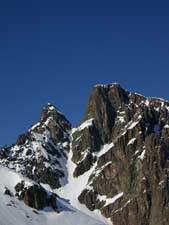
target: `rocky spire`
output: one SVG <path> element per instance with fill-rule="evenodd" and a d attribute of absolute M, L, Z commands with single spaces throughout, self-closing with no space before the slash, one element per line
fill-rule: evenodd
<path fill-rule="evenodd" d="M 89 177 L 88 183 L 79 197 L 79 201 L 84 204 L 91 210 L 100 209 L 103 215 L 112 219 L 114 225 L 158 225 L 160 224 L 167 225 L 169 220 L 169 197 L 168 186 L 169 182 L 168 178 L 169 140 L 168 142 L 169 122 L 169 102 L 162 99 L 154 98 L 147 98 L 141 95 L 127 91 L 118 84 L 110 84 L 108 85 L 96 85 L 93 89 L 88 101 L 85 115 L 80 126 L 74 129 L 72 146 L 73 156 L 73 160 L 77 165 L 74 172 L 74 176 L 81 176 L 88 171 Z"/>

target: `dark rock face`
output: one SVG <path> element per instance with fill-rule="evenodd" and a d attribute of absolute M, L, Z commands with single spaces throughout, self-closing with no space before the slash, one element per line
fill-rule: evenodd
<path fill-rule="evenodd" d="M 69 134 L 71 129 L 71 125 L 64 115 L 58 111 L 55 107 L 49 104 L 43 109 L 40 120 L 38 123 L 28 130 L 28 132 L 19 136 L 16 144 L 8 148 L 0 150 L 0 164 L 16 170 L 16 171 L 29 178 L 37 182 L 47 183 L 53 188 L 57 188 L 66 183 L 67 181 L 67 167 L 66 169 L 67 156 L 69 149 L 69 141 L 70 143 Z"/>
<path fill-rule="evenodd" d="M 62 113 L 58 111 L 58 109 L 50 104 L 49 102 L 47 106 L 42 110 L 41 117 L 40 119 L 41 123 L 46 123 L 44 122 L 48 121 L 48 130 L 50 130 L 51 137 L 54 141 L 56 143 L 66 141 L 68 141 L 68 132 L 69 132 L 71 128 L 71 124 L 70 123 Z M 41 127 L 39 127 L 39 132 L 41 129 Z M 38 132 L 38 127 L 37 130 Z"/>
<path fill-rule="evenodd" d="M 85 116 L 79 127 L 73 131 L 72 138 L 73 136 L 72 147 L 73 155 L 72 159 L 77 165 L 74 174 L 76 176 L 81 176 L 87 171 L 91 171 L 88 183 L 79 197 L 79 201 L 84 204 L 91 210 L 100 209 L 103 215 L 111 219 L 114 225 L 169 225 L 169 126 L 169 102 L 155 98 L 146 98 L 135 93 L 130 93 L 117 84 L 112 85 L 101 85 L 95 86 L 89 99 Z"/>
<path fill-rule="evenodd" d="M 25 144 L 25 143 L 28 138 L 29 137 L 25 134 L 23 134 L 19 136 L 16 142 L 17 145 L 21 145 Z"/>
<path fill-rule="evenodd" d="M 19 183 L 15 186 L 16 194 L 20 200 L 24 201 L 24 203 L 30 207 L 34 208 L 38 210 L 41 210 L 46 207 L 51 207 L 55 210 L 57 210 L 56 197 L 56 195 L 52 193 L 47 193 L 45 189 L 42 188 L 42 186 L 35 184 L 31 186 L 26 186 L 24 182 L 20 182 L 22 183 Z"/>
<path fill-rule="evenodd" d="M 95 123 L 97 128 L 98 128 L 103 143 L 108 141 L 111 140 L 111 134 L 115 123 L 115 119 L 117 115 L 117 110 L 120 108 L 124 108 L 125 106 L 129 101 L 128 93 L 118 85 L 114 85 L 112 88 L 112 85 L 107 85 L 105 86 L 95 86 L 88 101 L 86 113 L 84 120 L 92 118 L 94 118 Z"/>

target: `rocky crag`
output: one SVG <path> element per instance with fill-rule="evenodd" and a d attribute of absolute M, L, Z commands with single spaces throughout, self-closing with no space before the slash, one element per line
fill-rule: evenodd
<path fill-rule="evenodd" d="M 28 132 L 19 136 L 16 142 L 16 144 L 10 147 L 2 149 L 0 153 L 0 164 L 9 168 L 14 169 L 18 172 L 27 177 L 37 182 L 46 183 L 50 185 L 53 189 L 59 187 L 63 185 L 67 182 L 67 174 L 68 172 L 66 166 L 67 157 L 69 149 L 69 136 L 71 128 L 70 124 L 63 114 L 59 112 L 57 108 L 49 104 L 42 110 L 41 116 L 39 122 L 29 129 Z"/>

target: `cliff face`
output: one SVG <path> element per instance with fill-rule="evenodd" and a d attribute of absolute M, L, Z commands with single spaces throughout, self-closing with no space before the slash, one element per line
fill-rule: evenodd
<path fill-rule="evenodd" d="M 46 203 L 41 205 L 53 205 L 53 199 L 49 201 L 48 196 L 38 183 L 49 184 L 53 191 L 58 194 L 60 190 L 72 180 L 77 180 L 69 186 L 77 189 L 80 185 L 80 195 L 74 197 L 82 204 L 92 211 L 98 210 L 107 218 L 111 219 L 114 225 L 169 225 L 169 102 L 162 99 L 154 98 L 147 98 L 136 93 L 132 93 L 124 89 L 118 84 L 112 84 L 108 85 L 96 85 L 93 89 L 88 101 L 85 115 L 82 121 L 78 127 L 72 129 L 70 123 L 59 110 L 49 103 L 43 110 L 39 122 L 30 129 L 25 134 L 20 135 L 15 145 L 0 150 L 0 164 L 11 169 L 36 182 L 35 186 L 23 190 L 23 199 L 32 205 L 36 205 L 26 199 L 29 193 L 29 199 L 35 198 L 36 193 L 43 192 L 45 197 L 44 201 L 40 197 L 39 201 Z M 74 183 L 78 184 L 78 187 L 73 187 Z M 71 196 L 74 190 L 69 190 Z M 69 178 L 72 173 L 74 177 Z M 69 167 L 69 163 L 74 165 Z M 85 178 L 82 183 L 83 176 Z"/>
<path fill-rule="evenodd" d="M 72 159 L 76 164 L 74 176 L 82 176 L 86 171 L 90 171 L 88 183 L 79 197 L 79 201 L 84 204 L 91 210 L 99 209 L 105 217 L 111 218 L 114 225 L 167 225 L 169 222 L 169 160 L 169 103 L 161 99 L 153 98 L 146 98 L 138 94 L 129 92 L 125 90 L 118 84 L 100 85 L 95 86 L 89 98 L 85 116 L 80 126 L 73 130 L 73 135 L 72 147 L 73 155 Z"/>

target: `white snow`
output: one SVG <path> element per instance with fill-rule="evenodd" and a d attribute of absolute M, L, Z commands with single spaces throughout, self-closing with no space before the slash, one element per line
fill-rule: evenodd
<path fill-rule="evenodd" d="M 49 103 L 48 102 L 49 110 L 51 110 L 51 111 L 56 109 L 54 106 Z"/>
<path fill-rule="evenodd" d="M 77 128 L 72 128 L 71 133 L 72 134 L 76 132 L 77 130 Z"/>
<path fill-rule="evenodd" d="M 148 105 L 150 104 L 148 99 L 146 99 L 145 104 L 146 106 L 150 106 Z"/>
<path fill-rule="evenodd" d="M 14 188 L 17 183 L 21 182 L 21 180 L 25 180 L 25 182 L 27 185 L 31 185 L 33 182 L 32 180 L 32 182 L 28 179 L 23 178 L 23 176 L 15 172 L 14 171 L 2 166 L 0 166 L 0 193 L 3 193 L 4 192 L 4 188 L 6 187 L 12 192 L 14 192 Z"/>
<path fill-rule="evenodd" d="M 107 224 L 100 221 L 97 217 L 93 218 L 89 215 L 82 211 L 72 206 L 67 202 L 63 199 L 57 198 L 57 204 L 61 212 L 59 213 L 54 212 L 51 208 L 46 208 L 42 210 L 35 213 L 35 210 L 27 206 L 21 201 L 20 201 L 15 197 L 11 197 L 7 195 L 4 195 L 4 191 L 6 186 L 13 194 L 14 192 L 14 188 L 17 183 L 24 179 L 27 184 L 31 186 L 31 181 L 22 177 L 22 176 L 11 170 L 0 166 L 0 175 L 1 179 L 0 186 L 0 225 L 54 225 L 59 224 L 66 225 L 102 225 Z M 72 190 L 69 190 L 70 194 Z"/>
<path fill-rule="evenodd" d="M 158 113 L 160 109 L 160 107 L 154 107 L 154 108 Z"/>
<path fill-rule="evenodd" d="M 94 87 L 106 87 L 106 85 L 102 84 L 98 84 L 94 85 Z"/>
<path fill-rule="evenodd" d="M 112 83 L 109 85 L 101 84 L 97 84 L 93 86 L 95 87 L 104 87 L 105 88 L 109 86 L 112 87 L 119 85 L 119 84 L 115 82 L 116 83 Z"/>
<path fill-rule="evenodd" d="M 161 101 L 161 107 L 164 107 L 164 102 L 165 104 L 164 100 L 162 103 Z"/>
<path fill-rule="evenodd" d="M 30 128 L 29 131 L 33 130 L 41 124 L 39 122 L 37 123 Z"/>
<path fill-rule="evenodd" d="M 107 196 L 103 195 L 98 195 L 97 198 L 100 202 L 104 201 L 105 202 L 104 207 L 110 204 L 111 204 L 115 203 L 118 199 L 122 197 L 124 193 L 122 192 L 118 193 L 118 194 L 111 198 L 107 198 Z"/>
<path fill-rule="evenodd" d="M 57 109 L 52 103 L 47 103 L 48 109 L 51 111 L 56 110 L 54 111 L 58 111 L 56 112 L 62 115 L 62 112 Z"/>
<path fill-rule="evenodd" d="M 89 152 L 88 148 L 87 148 L 82 155 L 82 159 L 77 162 L 78 163 L 82 162 L 90 152 Z"/>
<path fill-rule="evenodd" d="M 165 182 L 166 181 L 162 180 L 157 184 L 160 186 L 164 184 Z"/>
<path fill-rule="evenodd" d="M 103 146 L 102 147 L 99 152 L 98 154 L 98 158 L 99 157 L 103 155 L 109 151 L 113 146 L 114 148 L 114 143 L 112 142 L 113 143 L 106 144 Z"/>
<path fill-rule="evenodd" d="M 115 203 L 117 200 L 123 196 L 123 192 L 120 193 L 116 195 L 112 198 L 110 198 L 106 199 L 106 203 L 105 206 L 107 206 L 107 205 Z"/>
<path fill-rule="evenodd" d="M 169 110 L 169 106 L 165 106 L 165 107 L 167 110 L 168 112 Z"/>
<path fill-rule="evenodd" d="M 77 131 L 80 131 L 86 128 L 88 128 L 93 125 L 93 120 L 95 119 L 92 118 L 88 120 L 87 120 L 80 125 L 79 127 L 75 128 L 73 128 L 71 133 L 73 134 L 74 133 Z"/>
<path fill-rule="evenodd" d="M 43 165 L 47 168 L 51 168 L 54 170 L 58 170 L 64 173 L 65 176 L 59 178 L 60 184 L 64 184 L 67 183 L 67 170 L 66 165 L 67 159 L 66 157 L 67 153 L 65 149 L 68 144 L 68 142 L 60 143 L 55 144 L 52 138 L 51 140 L 51 135 L 48 129 L 44 126 L 44 130 L 42 134 L 36 132 L 32 130 L 31 131 L 32 140 L 25 144 L 26 145 L 20 146 L 16 145 L 11 148 L 9 157 L 15 157 L 17 154 L 17 160 L 15 161 L 13 160 L 9 161 L 8 167 L 15 170 L 19 173 L 24 173 L 25 171 L 25 167 L 23 166 L 23 162 L 29 159 L 35 159 L 38 161 L 42 159 L 42 157 L 44 161 Z M 0 161 L 2 165 L 6 165 L 8 159 L 4 159 Z M 61 156 L 60 158 L 57 154 L 53 155 L 53 152 L 55 148 Z M 32 171 L 33 175 L 36 171 L 33 167 Z M 27 154 L 28 151 L 30 151 L 30 154 Z M 59 160 L 59 164 L 57 163 Z"/>
<path fill-rule="evenodd" d="M 122 123 L 126 122 L 125 121 L 125 120 L 123 116 L 117 116 L 117 120 Z"/>
<path fill-rule="evenodd" d="M 138 156 L 139 159 L 143 160 L 145 156 L 146 150 L 144 149 L 141 154 L 141 155 Z"/>
<path fill-rule="evenodd" d="M 136 156 L 139 152 L 139 150 L 136 150 L 135 153 Z"/>
<path fill-rule="evenodd" d="M 90 186 L 88 184 L 88 180 L 92 172 L 94 171 L 97 164 L 97 163 L 88 171 L 81 176 L 74 178 L 73 176 L 73 172 L 76 166 L 72 161 L 71 159 L 72 157 L 72 152 L 70 149 L 70 152 L 68 156 L 67 167 L 69 172 L 68 177 L 68 183 L 64 186 L 57 190 L 56 191 L 59 195 L 60 196 L 66 199 L 69 199 L 71 205 L 90 217 L 91 218 L 92 218 L 96 221 L 93 225 L 97 224 L 106 225 L 112 224 L 110 221 L 105 218 L 98 212 L 92 212 L 87 209 L 85 205 L 80 204 L 78 200 L 78 197 L 84 189 L 85 187 L 89 189 L 90 189 Z M 73 224 L 76 225 L 77 223 Z"/>
<path fill-rule="evenodd" d="M 165 99 L 156 97 L 152 97 L 150 98 L 158 101 L 167 102 Z"/>
<path fill-rule="evenodd" d="M 93 125 L 93 120 L 95 119 L 92 118 L 88 120 L 87 120 L 83 123 L 77 128 L 78 130 L 79 131 L 80 131 Z"/>
<path fill-rule="evenodd" d="M 130 145 L 134 144 L 134 143 L 136 140 L 136 138 L 132 138 L 128 143 L 127 146 Z"/>
<path fill-rule="evenodd" d="M 99 170 L 97 167 L 93 173 L 94 174 L 94 178 L 96 178 L 98 175 L 99 177 L 99 175 L 107 166 L 112 164 L 112 161 L 110 161 L 108 162 L 99 168 Z M 92 179 L 90 182 L 92 183 Z M 89 182 L 89 184 L 90 184 L 90 183 Z"/>
<path fill-rule="evenodd" d="M 138 119 L 142 119 L 142 115 L 140 115 L 139 114 Z"/>
<path fill-rule="evenodd" d="M 138 121 L 134 122 L 127 128 L 129 129 L 133 129 L 138 123 Z"/>
<path fill-rule="evenodd" d="M 76 142 L 80 141 L 83 135 L 82 133 L 80 136 L 75 139 Z"/>
<path fill-rule="evenodd" d="M 136 92 L 134 94 L 139 96 L 142 97 L 146 98 L 146 97 Z"/>
<path fill-rule="evenodd" d="M 128 200 L 121 208 L 116 210 L 115 213 L 116 213 L 123 210 L 129 203 L 130 205 L 131 200 Z"/>

